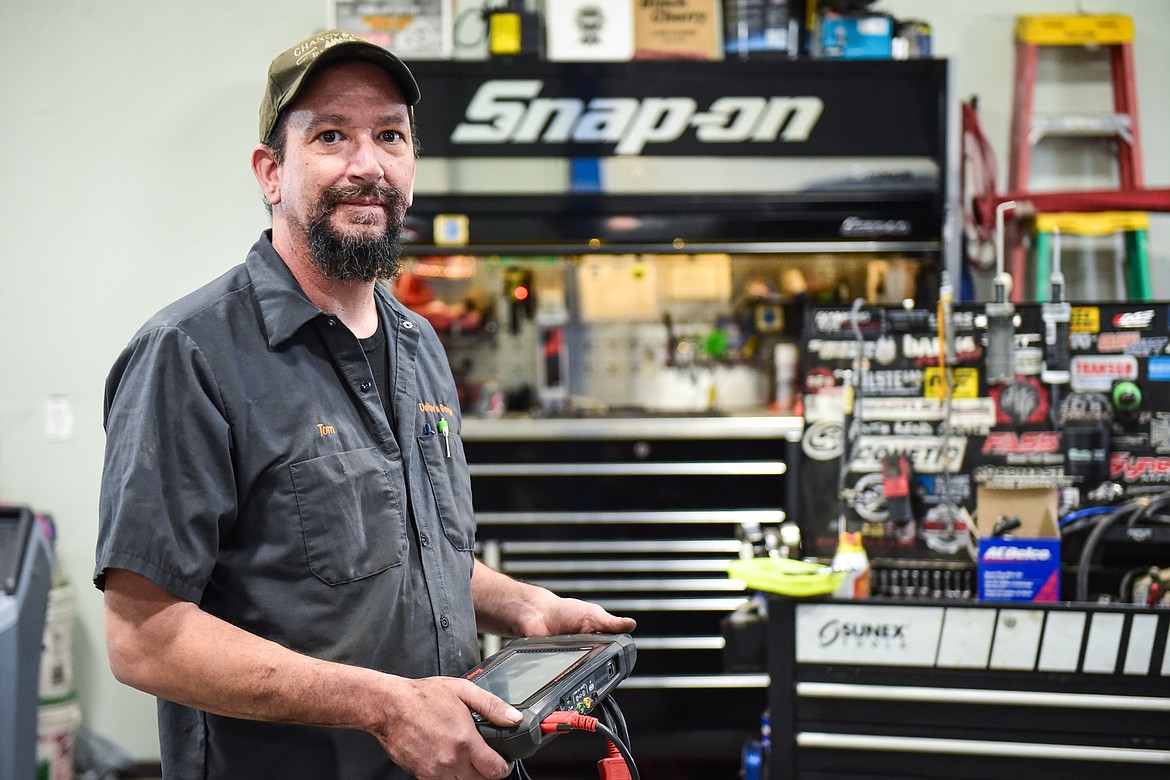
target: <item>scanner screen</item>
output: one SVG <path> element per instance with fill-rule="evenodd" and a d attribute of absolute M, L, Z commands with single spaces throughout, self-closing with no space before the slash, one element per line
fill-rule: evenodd
<path fill-rule="evenodd" d="M 588 654 L 589 649 L 544 650 L 520 651 L 505 657 L 500 664 L 477 678 L 475 682 L 481 687 L 515 706 L 521 705 L 542 688 Z"/>

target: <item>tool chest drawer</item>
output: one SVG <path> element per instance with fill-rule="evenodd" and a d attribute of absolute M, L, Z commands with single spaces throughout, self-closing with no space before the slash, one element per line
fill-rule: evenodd
<path fill-rule="evenodd" d="M 560 594 L 595 601 L 616 614 L 637 618 L 638 666 L 616 693 L 642 758 L 654 755 L 738 758 L 744 739 L 758 727 L 766 696 L 766 674 L 724 674 L 721 621 L 747 598 L 742 583 L 727 577 L 726 564 L 737 557 L 744 537 L 784 522 L 793 479 L 788 467 L 801 422 L 790 418 L 711 418 L 465 421 L 463 433 L 477 515 L 479 553 L 486 563 L 522 580 L 546 586 Z M 684 706 L 689 712 L 686 719 L 677 717 Z"/>

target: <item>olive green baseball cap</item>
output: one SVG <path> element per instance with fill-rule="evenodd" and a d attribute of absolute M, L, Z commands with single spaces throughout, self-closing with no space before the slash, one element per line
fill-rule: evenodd
<path fill-rule="evenodd" d="M 418 85 L 408 67 L 395 55 L 385 48 L 346 31 L 332 29 L 310 36 L 278 55 L 270 65 L 264 97 L 260 106 L 259 119 L 260 142 L 266 141 L 281 112 L 293 102 L 301 88 L 316 70 L 328 63 L 346 60 L 358 60 L 370 62 L 383 68 L 399 86 L 408 105 L 413 106 L 421 99 Z"/>

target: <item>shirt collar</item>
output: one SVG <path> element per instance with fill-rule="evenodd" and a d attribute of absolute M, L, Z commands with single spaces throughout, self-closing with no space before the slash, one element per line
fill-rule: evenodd
<path fill-rule="evenodd" d="M 277 348 L 295 334 L 304 324 L 325 313 L 308 298 L 286 264 L 271 244 L 271 230 L 266 230 L 249 251 L 246 262 L 270 348 Z M 387 324 L 396 328 L 411 317 L 380 283 L 374 286 L 376 300 L 380 302 L 380 309 L 393 317 Z"/>
<path fill-rule="evenodd" d="M 275 348 L 294 335 L 305 323 L 322 314 L 321 310 L 309 300 L 290 270 L 271 244 L 271 230 L 264 232 L 250 250 L 245 262 L 253 287 L 270 348 Z"/>

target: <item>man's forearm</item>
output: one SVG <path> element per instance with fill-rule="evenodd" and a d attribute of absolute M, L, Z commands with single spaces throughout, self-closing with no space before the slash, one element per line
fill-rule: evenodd
<path fill-rule="evenodd" d="M 106 632 L 112 670 L 120 681 L 160 697 L 212 713 L 239 718 L 361 730 L 372 733 L 393 761 L 416 777 L 426 780 L 455 777 L 506 777 L 508 764 L 483 741 L 470 714 L 473 710 L 499 726 L 515 726 L 521 716 L 504 701 L 464 679 L 447 677 L 409 679 L 305 656 L 237 628 L 168 593 L 143 577 L 119 569 L 106 572 Z"/>
<path fill-rule="evenodd" d="M 477 559 L 472 579 L 472 587 L 477 625 L 480 631 L 494 633 L 504 636 L 529 636 L 531 630 L 530 625 L 538 618 L 550 600 L 555 600 L 556 596 L 544 588 L 519 581 L 497 571 Z"/>
<path fill-rule="evenodd" d="M 106 624 L 111 667 L 119 681 L 169 700 L 216 714 L 249 719 L 367 729 L 378 719 L 374 713 L 366 711 L 371 691 L 394 685 L 394 678 L 366 669 L 328 662 L 303 655 L 249 633 L 202 611 L 197 605 L 181 601 L 140 576 L 115 569 L 106 575 Z"/>

